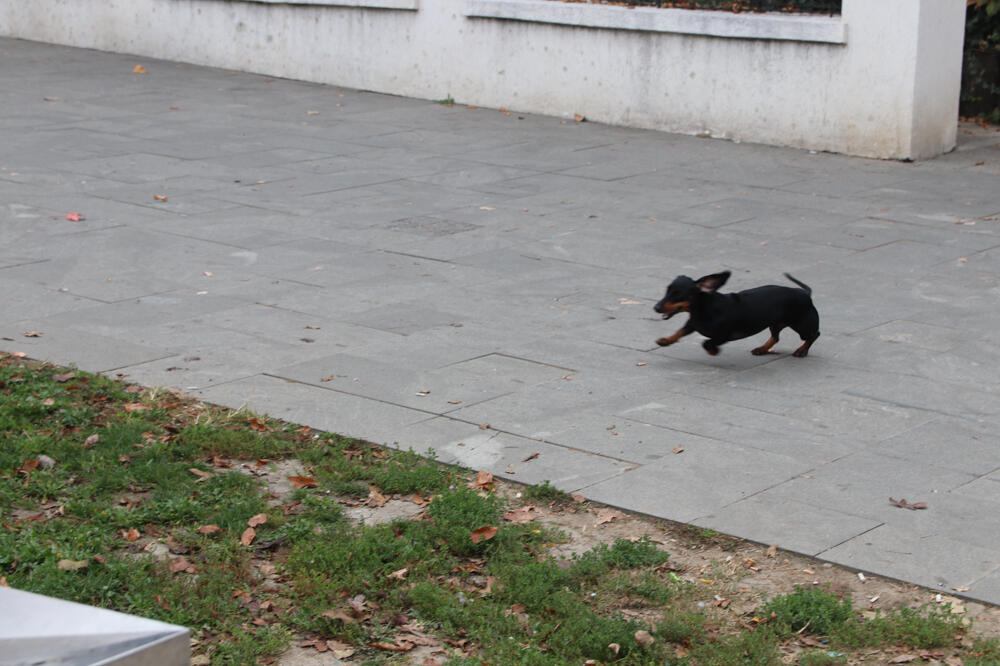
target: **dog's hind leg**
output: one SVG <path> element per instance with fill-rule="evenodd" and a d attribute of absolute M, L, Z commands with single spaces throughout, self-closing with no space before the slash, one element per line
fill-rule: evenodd
<path fill-rule="evenodd" d="M 762 345 L 750 351 L 751 353 L 756 356 L 768 354 L 773 347 L 779 340 L 779 334 L 781 330 L 781 327 L 770 327 L 770 338 Z"/>

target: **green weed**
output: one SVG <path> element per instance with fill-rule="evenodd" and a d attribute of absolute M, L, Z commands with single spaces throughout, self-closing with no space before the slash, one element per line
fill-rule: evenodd
<path fill-rule="evenodd" d="M 813 634 L 824 636 L 829 635 L 849 621 L 854 615 L 850 597 L 840 599 L 824 588 L 818 587 L 799 587 L 792 593 L 776 597 L 763 607 L 761 613 L 765 616 L 775 613 L 776 622 L 786 627 L 793 632 L 807 631 Z"/>

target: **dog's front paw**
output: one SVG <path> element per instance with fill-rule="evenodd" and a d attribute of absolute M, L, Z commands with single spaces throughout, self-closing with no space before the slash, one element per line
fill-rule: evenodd
<path fill-rule="evenodd" d="M 703 344 L 703 348 L 708 354 L 713 356 L 718 355 L 720 350 L 718 346 L 710 340 L 706 340 Z"/>
<path fill-rule="evenodd" d="M 668 346 L 674 344 L 675 340 L 672 340 L 669 338 L 664 337 L 656 340 L 656 344 L 662 347 Z"/>

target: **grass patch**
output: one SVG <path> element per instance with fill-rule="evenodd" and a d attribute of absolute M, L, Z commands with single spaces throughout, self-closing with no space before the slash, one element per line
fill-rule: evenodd
<path fill-rule="evenodd" d="M 554 557 L 551 546 L 566 540 L 554 526 L 504 519 L 511 503 L 460 471 L 436 464 L 432 455 L 390 450 L 245 413 L 211 408 L 170 392 L 145 390 L 86 373 L 0 356 L 0 580 L 14 587 L 191 627 L 195 652 L 216 664 L 269 663 L 292 642 L 336 641 L 349 647 L 360 664 L 392 663 L 416 645 L 430 643 L 440 663 L 555 665 L 584 663 L 725 665 L 774 664 L 804 635 L 822 636 L 831 649 L 800 650 L 799 664 L 846 664 L 833 648 L 853 659 L 875 646 L 947 650 L 968 664 L 999 663 L 1000 645 L 995 639 L 954 640 L 970 631 L 946 606 L 898 609 L 865 618 L 823 587 L 802 588 L 738 615 L 715 603 L 723 590 L 693 571 L 678 576 L 664 547 L 647 537 L 614 540 L 568 558 Z M 305 470 L 294 492 L 273 498 L 262 481 L 280 459 L 294 457 Z M 389 499 L 415 503 L 420 516 L 365 526 L 347 515 L 356 510 L 374 511 Z M 522 490 L 520 504 L 548 505 L 567 515 L 580 510 L 569 496 L 546 482 Z M 691 527 L 685 535 L 707 548 L 734 549 L 735 540 Z"/>

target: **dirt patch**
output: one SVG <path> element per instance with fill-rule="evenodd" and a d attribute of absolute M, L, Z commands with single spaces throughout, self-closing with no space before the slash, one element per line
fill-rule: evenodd
<path fill-rule="evenodd" d="M 669 566 L 676 576 L 703 593 L 696 601 L 697 607 L 735 622 L 745 622 L 768 600 L 802 586 L 825 585 L 839 595 L 850 594 L 856 608 L 863 612 L 886 611 L 900 607 L 918 608 L 928 604 L 952 604 L 952 610 L 973 623 L 977 635 L 1000 638 L 1000 609 L 897 581 L 865 575 L 835 565 L 693 527 L 635 515 L 591 503 L 575 501 L 532 505 L 525 519 L 556 529 L 564 535 L 565 541 L 551 545 L 550 557 L 570 559 L 603 544 L 611 544 L 617 539 L 636 540 L 645 536 L 670 554 Z M 371 525 L 399 519 L 421 519 L 425 508 L 404 498 L 392 498 L 380 506 L 369 503 L 344 508 L 355 522 Z M 320 661 L 306 661 L 316 649 L 312 647 L 291 648 L 278 661 L 279 666 L 305 666 L 334 664 L 352 666 L 361 662 L 315 654 Z M 394 663 L 418 665 L 445 663 L 452 650 L 445 645 L 418 646 Z M 519 495 L 522 487 L 496 480 L 496 491 L 508 499 L 513 507 L 525 506 Z M 785 663 L 795 663 L 799 649 L 788 648 Z M 878 649 L 872 653 L 873 664 L 880 660 Z M 297 470 L 293 464 L 284 469 Z"/>

